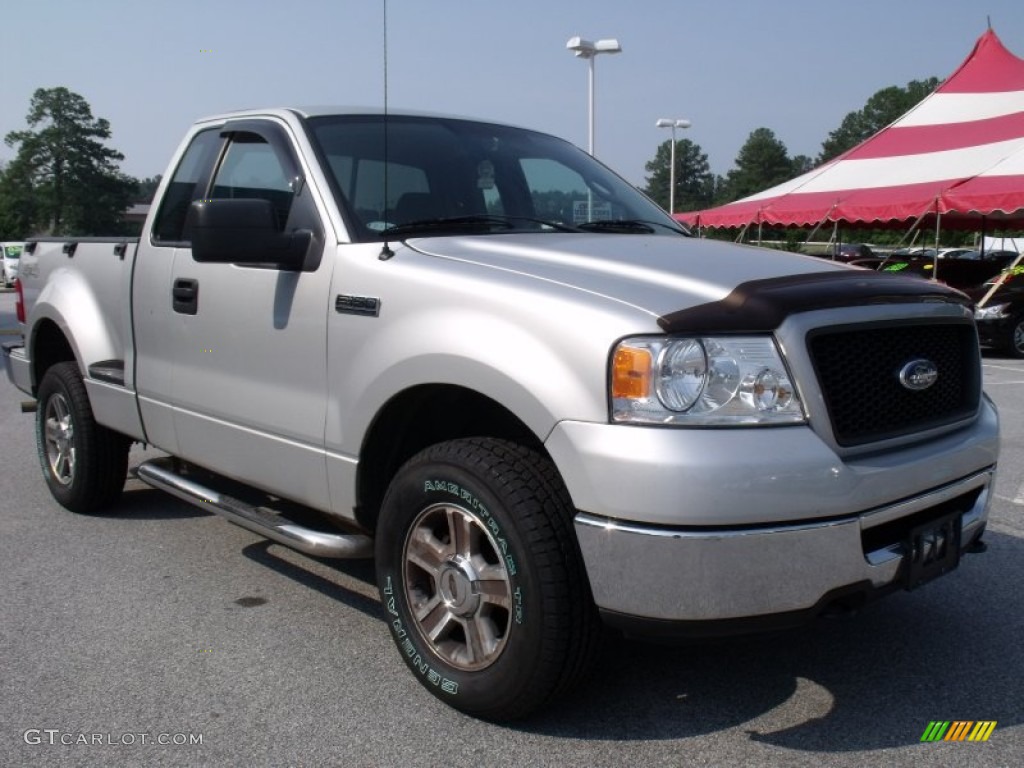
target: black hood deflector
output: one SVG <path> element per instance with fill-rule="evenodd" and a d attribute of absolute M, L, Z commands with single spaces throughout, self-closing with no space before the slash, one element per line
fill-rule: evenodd
<path fill-rule="evenodd" d="M 750 281 L 740 284 L 727 296 L 717 301 L 699 305 L 660 317 L 657 323 L 667 333 L 688 332 L 767 332 L 776 330 L 789 315 L 810 311 L 871 304 L 915 303 L 932 302 L 970 305 L 970 299 L 964 294 L 943 284 L 923 279 L 851 270 L 845 271 L 812 273 Z"/>

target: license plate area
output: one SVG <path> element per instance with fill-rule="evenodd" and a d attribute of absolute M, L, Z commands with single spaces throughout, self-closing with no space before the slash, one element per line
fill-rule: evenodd
<path fill-rule="evenodd" d="M 910 590 L 920 586 L 956 568 L 960 560 L 962 521 L 962 512 L 957 511 L 911 529 L 904 543 L 907 554 L 907 565 L 905 577 L 905 588 Z"/>

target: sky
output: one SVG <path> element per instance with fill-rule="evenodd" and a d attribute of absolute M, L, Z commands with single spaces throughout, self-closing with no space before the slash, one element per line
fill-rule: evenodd
<path fill-rule="evenodd" d="M 645 165 L 671 132 L 654 127 L 658 118 L 688 118 L 693 126 L 676 134 L 697 143 L 707 155 L 713 172 L 725 175 L 752 130 L 769 127 L 793 155 L 816 156 L 829 133 L 879 89 L 954 72 L 989 22 L 1009 49 L 1024 58 L 1024 15 L 1020 0 L 832 0 L 764 2 L 744 0 L 387 0 L 387 82 L 389 107 L 446 113 L 510 123 L 555 134 L 585 148 L 588 141 L 587 64 L 565 48 L 569 37 L 617 38 L 623 51 L 595 59 L 596 156 L 636 185 L 645 185 Z M 23 129 L 33 91 L 62 85 L 86 98 L 95 116 L 109 120 L 113 136 L 108 144 L 124 154 L 121 170 L 139 178 L 161 174 L 189 125 L 200 117 L 241 108 L 330 104 L 381 107 L 384 96 L 384 0 L 1 0 L 0 135 Z M 0 143 L 0 160 L 9 161 L 16 151 Z"/>

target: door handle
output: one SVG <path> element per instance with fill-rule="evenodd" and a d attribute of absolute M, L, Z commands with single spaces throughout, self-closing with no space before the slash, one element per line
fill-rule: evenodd
<path fill-rule="evenodd" d="M 193 315 L 197 314 L 198 308 L 198 281 L 194 279 L 180 278 L 174 281 L 172 289 L 172 302 L 173 310 L 178 313 Z"/>

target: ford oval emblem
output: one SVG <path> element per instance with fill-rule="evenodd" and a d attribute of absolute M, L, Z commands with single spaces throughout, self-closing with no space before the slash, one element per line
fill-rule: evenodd
<path fill-rule="evenodd" d="M 907 389 L 915 391 L 921 391 L 929 388 L 937 381 L 939 374 L 937 366 L 931 361 L 926 359 L 916 359 L 905 364 L 899 372 L 899 379 L 902 385 Z"/>

